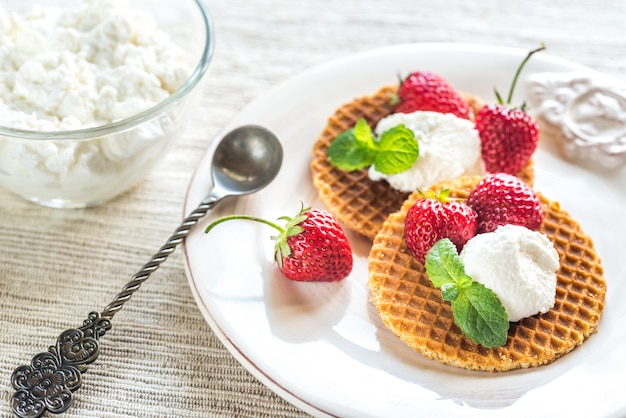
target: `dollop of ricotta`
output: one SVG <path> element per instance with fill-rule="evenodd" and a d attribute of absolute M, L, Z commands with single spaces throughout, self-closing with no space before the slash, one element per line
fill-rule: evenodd
<path fill-rule="evenodd" d="M 419 157 L 409 170 L 397 174 L 387 175 L 376 171 L 375 166 L 371 166 L 368 173 L 370 179 L 374 181 L 385 180 L 395 189 L 402 192 L 412 192 L 420 188 L 428 187 L 438 182 L 466 175 L 480 175 L 485 174 L 484 164 L 481 155 L 479 135 L 471 121 L 459 118 L 454 115 L 428 111 L 417 111 L 409 114 L 398 113 L 387 116 L 378 123 L 375 132 L 379 136 L 385 131 L 402 124 L 413 132 L 419 145 Z"/>
<path fill-rule="evenodd" d="M 180 88 L 191 73 L 190 56 L 183 47 L 174 43 L 169 34 L 158 27 L 156 16 L 140 9 L 134 9 L 127 0 L 85 0 L 70 8 L 36 6 L 21 14 L 0 8 L 0 98 L 0 125 L 24 130 L 43 131 L 75 130 L 103 125 L 130 117 L 156 105 Z M 24 141 L 7 137 L 0 138 L 0 182 L 4 187 L 30 199 L 55 205 L 76 206 L 105 201 L 136 184 L 143 175 L 173 145 L 171 139 L 179 134 L 183 112 L 188 112 L 188 106 L 177 106 L 155 118 L 125 131 L 78 141 L 54 138 L 38 141 Z"/>
<path fill-rule="evenodd" d="M 140 10 L 132 9 L 126 0 L 84 0 L 76 8 L 64 8 L 37 6 L 21 15 L 0 8 L 0 61 L 4 64 L 0 69 L 0 125 L 22 129 L 51 131 L 72 130 L 101 125 L 120 120 L 146 110 L 168 97 L 182 85 L 191 72 L 183 48 L 173 43 L 167 33 L 159 30 L 153 16 Z"/>
<path fill-rule="evenodd" d="M 510 322 L 515 322 L 538 313 L 545 313 L 554 306 L 557 280 L 556 273 L 559 267 L 559 256 L 550 240 L 542 233 L 518 225 L 504 225 L 489 233 L 479 234 L 467 242 L 460 254 L 467 275 L 491 290 L 498 296 L 508 315 Z"/>

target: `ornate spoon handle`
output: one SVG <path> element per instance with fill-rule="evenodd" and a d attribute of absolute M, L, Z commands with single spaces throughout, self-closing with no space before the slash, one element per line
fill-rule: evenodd
<path fill-rule="evenodd" d="M 169 257 L 197 223 L 219 199 L 209 196 L 186 218 L 162 247 L 130 280 L 101 313 L 91 311 L 81 327 L 67 330 L 60 334 L 54 346 L 50 346 L 47 351 L 34 356 L 30 365 L 24 365 L 15 369 L 12 375 L 12 384 L 15 391 L 12 400 L 12 410 L 18 417 L 33 418 L 41 416 L 46 410 L 56 414 L 65 412 L 72 404 L 72 393 L 82 386 L 82 373 L 87 372 L 87 366 L 95 361 L 99 354 L 99 340 L 111 327 L 111 319 L 160 265 Z"/>

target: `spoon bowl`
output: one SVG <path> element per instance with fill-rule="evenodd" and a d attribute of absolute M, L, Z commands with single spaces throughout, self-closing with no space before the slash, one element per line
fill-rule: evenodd
<path fill-rule="evenodd" d="M 220 142 L 215 150 L 212 160 L 212 175 L 214 186 L 211 196 L 218 199 L 228 196 L 237 196 L 255 192 L 263 188 L 274 179 L 281 167 L 283 155 L 282 147 L 277 137 L 270 131 L 260 126 L 252 125 L 246 125 L 235 129 L 227 134 Z"/>

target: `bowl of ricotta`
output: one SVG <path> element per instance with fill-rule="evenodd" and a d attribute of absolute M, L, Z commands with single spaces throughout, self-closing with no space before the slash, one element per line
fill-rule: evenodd
<path fill-rule="evenodd" d="M 68 208 L 95 206 L 110 200 L 132 188 L 165 156 L 181 135 L 199 97 L 214 47 L 213 29 L 204 0 L 25 0 L 17 2 L 0 1 L 0 185 L 29 200 L 46 206 Z"/>

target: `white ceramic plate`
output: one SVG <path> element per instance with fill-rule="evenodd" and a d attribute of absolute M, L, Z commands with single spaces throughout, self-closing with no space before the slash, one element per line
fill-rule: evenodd
<path fill-rule="evenodd" d="M 420 69 L 438 72 L 457 88 L 490 99 L 495 85 L 506 93 L 514 71 L 527 51 L 476 45 L 442 44 L 416 44 L 387 48 L 359 54 L 313 69 L 280 84 L 247 106 L 223 131 L 248 123 L 262 124 L 275 132 L 283 142 L 285 159 L 281 172 L 269 187 L 256 195 L 225 201 L 189 235 L 184 250 L 189 283 L 199 307 L 211 327 L 234 356 L 261 381 L 290 402 L 316 416 L 375 417 L 455 416 L 472 417 L 594 417 L 625 416 L 626 353 L 626 303 L 619 303 L 626 294 L 626 274 L 623 239 L 626 235 L 626 221 L 622 214 L 626 204 L 626 171 L 590 172 L 564 161 L 550 144 L 542 143 L 536 155 L 536 187 L 549 197 L 557 200 L 579 220 L 585 231 L 593 237 L 604 264 L 608 286 L 607 305 L 598 332 L 583 345 L 549 366 L 499 374 L 466 371 L 430 361 L 409 349 L 384 328 L 368 299 L 366 262 L 370 245 L 358 237 L 350 236 L 355 258 L 354 271 L 341 283 L 312 284 L 291 282 L 281 276 L 272 260 L 271 227 L 238 220 L 220 226 L 207 236 L 203 231 L 210 219 L 228 213 L 248 213 L 272 219 L 297 211 L 301 202 L 323 208 L 310 181 L 309 164 L 312 146 L 332 112 L 343 103 L 397 81 L 397 75 Z M 192 211 L 210 188 L 210 148 L 202 160 L 190 184 L 184 213 Z M 523 72 L 525 77 L 535 72 L 581 70 L 581 66 L 541 53 L 534 56 Z M 523 96 L 524 78 L 518 86 L 518 96 Z"/>

